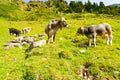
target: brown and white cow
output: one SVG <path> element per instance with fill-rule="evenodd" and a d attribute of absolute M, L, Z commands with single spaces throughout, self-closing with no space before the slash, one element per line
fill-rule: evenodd
<path fill-rule="evenodd" d="M 21 30 L 23 34 L 31 31 L 31 28 L 29 27 L 25 27 L 27 28 L 24 28 Z"/>
<path fill-rule="evenodd" d="M 64 17 L 63 17 L 59 20 L 51 20 L 45 28 L 45 32 L 48 36 L 48 43 L 50 43 L 50 39 L 52 36 L 52 42 L 56 41 L 55 40 L 55 36 L 58 29 L 61 29 L 61 31 L 63 27 L 68 27 L 68 25 Z"/>
<path fill-rule="evenodd" d="M 94 44 L 95 47 L 96 45 L 96 36 L 102 36 L 102 35 L 106 36 L 107 39 L 106 44 L 108 44 L 112 45 L 112 30 L 111 26 L 107 23 L 100 23 L 102 24 L 94 25 L 86 26 L 78 28 L 77 33 L 78 34 L 82 34 L 86 35 L 89 40 L 88 39 L 89 43 L 89 46 L 91 46 L 91 41 L 93 38 Z"/>

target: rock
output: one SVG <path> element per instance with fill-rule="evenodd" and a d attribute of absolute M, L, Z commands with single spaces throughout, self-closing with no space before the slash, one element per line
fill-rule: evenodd
<path fill-rule="evenodd" d="M 46 44 L 46 40 L 38 40 L 40 41 L 33 42 L 31 45 L 34 47 L 41 46 Z"/>
<path fill-rule="evenodd" d="M 20 43 L 6 43 L 4 44 L 5 48 L 6 49 L 7 49 L 15 47 L 19 47 L 20 49 L 21 45 Z"/>
<path fill-rule="evenodd" d="M 46 40 L 41 40 L 33 42 L 30 44 L 30 46 L 28 50 L 30 51 L 35 47 L 41 46 L 46 44 Z"/>
<path fill-rule="evenodd" d="M 120 71 L 114 71 L 114 74 L 120 74 Z"/>
<path fill-rule="evenodd" d="M 83 50 L 80 50 L 80 53 L 85 53 L 87 51 Z"/>
<path fill-rule="evenodd" d="M 63 40 L 62 36 L 61 38 L 60 36 L 59 40 Z"/>

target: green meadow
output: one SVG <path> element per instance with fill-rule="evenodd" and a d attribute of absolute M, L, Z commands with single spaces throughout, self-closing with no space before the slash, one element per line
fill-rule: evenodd
<path fill-rule="evenodd" d="M 89 65 L 88 69 L 90 72 L 90 74 L 94 76 L 96 80 L 120 80 L 120 28 L 120 16 L 110 17 L 107 15 L 98 15 L 100 16 L 93 14 L 80 14 L 73 13 L 71 14 L 62 14 L 67 20 L 68 25 L 69 23 L 69 28 L 63 28 L 62 30 L 58 30 L 56 37 L 55 43 L 53 44 L 47 44 L 40 47 L 33 48 L 30 52 L 25 52 L 26 48 L 27 50 L 30 44 L 24 45 L 21 48 L 17 47 L 11 48 L 6 50 L 4 46 L 3 46 L 6 42 L 15 38 L 15 36 L 10 36 L 9 33 L 9 27 L 13 27 L 19 29 L 30 26 L 32 29 L 30 33 L 22 34 L 22 36 L 30 36 L 32 35 L 44 33 L 45 26 L 46 26 L 51 19 L 58 19 L 61 17 L 59 16 L 55 16 L 53 15 L 47 18 L 43 17 L 42 17 L 37 21 L 10 21 L 3 19 L 5 18 L 0 18 L 0 80 L 84 80 L 80 75 L 81 66 L 87 64 Z M 104 44 L 106 43 L 106 38 L 102 37 L 97 37 L 97 46 L 95 47 L 94 48 L 93 43 L 91 47 L 88 46 L 86 37 L 81 35 L 77 36 L 76 37 L 76 32 L 79 27 L 87 25 L 103 23 L 103 22 L 108 23 L 112 26 L 113 34 L 113 44 L 112 46 Z M 47 36 L 45 36 L 41 38 L 36 39 L 38 40 L 43 39 L 47 40 Z M 73 39 L 75 39 L 80 40 L 74 44 Z M 84 50 L 86 52 L 81 53 L 80 50 Z M 28 55 L 28 59 L 25 59 L 26 55 Z"/>

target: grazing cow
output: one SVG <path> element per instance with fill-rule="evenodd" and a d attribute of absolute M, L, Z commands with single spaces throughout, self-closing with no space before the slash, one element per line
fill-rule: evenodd
<path fill-rule="evenodd" d="M 23 34 L 31 31 L 31 28 L 29 27 L 25 27 L 27 28 L 24 28 L 21 30 Z"/>
<path fill-rule="evenodd" d="M 21 31 L 17 29 L 13 28 L 9 28 L 10 35 L 14 35 L 14 33 L 17 37 L 18 36 L 21 34 Z"/>
<path fill-rule="evenodd" d="M 96 46 L 96 36 L 102 36 L 103 35 L 107 37 L 106 45 L 107 44 L 111 43 L 109 44 L 112 45 L 112 29 L 110 25 L 106 23 L 100 23 L 102 24 L 94 25 L 86 26 L 78 28 L 77 33 L 78 34 L 85 34 L 89 40 L 89 46 L 91 46 L 91 40 L 92 38 L 94 42 L 94 46 Z"/>
<path fill-rule="evenodd" d="M 52 42 L 56 41 L 55 40 L 55 36 L 58 29 L 62 29 L 64 27 L 68 27 L 68 25 L 64 17 L 59 20 L 51 20 L 48 24 L 45 29 L 45 31 L 48 36 L 48 43 L 50 43 L 50 39 L 52 36 Z"/>

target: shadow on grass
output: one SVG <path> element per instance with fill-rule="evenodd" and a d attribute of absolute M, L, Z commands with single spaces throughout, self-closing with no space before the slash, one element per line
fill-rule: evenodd
<path fill-rule="evenodd" d="M 89 45 L 88 46 L 88 42 L 83 41 L 85 42 L 82 41 L 80 41 L 76 43 L 73 45 L 79 48 L 84 48 L 88 49 Z"/>

